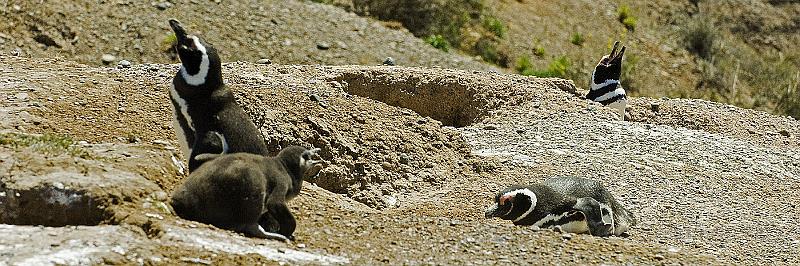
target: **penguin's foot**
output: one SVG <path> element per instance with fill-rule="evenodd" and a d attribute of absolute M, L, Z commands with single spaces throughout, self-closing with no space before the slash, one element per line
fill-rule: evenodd
<path fill-rule="evenodd" d="M 261 226 L 257 224 L 247 225 L 240 231 L 248 236 L 261 238 L 265 239 L 276 240 L 286 242 L 290 242 L 290 238 L 280 234 L 268 232 L 264 230 Z"/>

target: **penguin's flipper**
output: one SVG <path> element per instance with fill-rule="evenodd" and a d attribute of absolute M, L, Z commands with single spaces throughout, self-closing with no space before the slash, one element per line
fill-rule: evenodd
<path fill-rule="evenodd" d="M 590 228 L 591 234 L 597 236 L 608 236 L 614 232 L 614 226 L 613 213 L 610 207 L 597 201 L 593 198 L 589 197 L 584 197 L 576 199 L 576 203 L 573 208 L 584 213 L 586 216 L 587 222 Z"/>
<path fill-rule="evenodd" d="M 201 163 L 203 163 L 217 158 L 223 155 L 221 154 L 205 153 L 194 156 L 194 160 L 195 160 Z"/>

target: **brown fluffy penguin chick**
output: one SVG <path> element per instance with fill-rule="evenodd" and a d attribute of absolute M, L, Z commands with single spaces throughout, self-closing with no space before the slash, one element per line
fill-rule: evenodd
<path fill-rule="evenodd" d="M 236 231 L 252 237 L 283 240 L 292 239 L 296 226 L 296 221 L 286 204 L 290 200 L 299 194 L 303 179 L 315 177 L 322 168 L 322 161 L 317 153 L 319 148 L 310 150 L 297 146 L 284 148 L 276 157 L 270 157 L 246 153 L 222 154 L 199 154 L 195 159 L 204 162 L 173 193 L 171 203 L 177 215 L 185 219 L 206 223 L 221 228 Z M 271 227 L 277 227 L 277 233 L 267 231 L 264 226 L 258 224 L 261 219 L 263 223 L 269 223 Z"/>

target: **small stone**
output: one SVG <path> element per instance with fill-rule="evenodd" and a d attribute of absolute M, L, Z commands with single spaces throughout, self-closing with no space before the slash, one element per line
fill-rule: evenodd
<path fill-rule="evenodd" d="M 485 130 L 494 130 L 498 128 L 494 125 L 487 125 L 482 128 Z"/>
<path fill-rule="evenodd" d="M 163 146 L 169 145 L 169 142 L 168 142 L 164 140 L 153 140 L 152 143 L 156 145 L 165 145 Z"/>
<path fill-rule="evenodd" d="M 311 100 L 317 102 L 321 102 L 322 100 L 322 99 L 319 95 L 315 94 L 310 94 L 309 96 Z"/>
<path fill-rule="evenodd" d="M 301 248 L 301 249 L 306 247 L 306 244 L 300 243 L 301 244 L 297 244 L 297 248 Z"/>
<path fill-rule="evenodd" d="M 255 62 L 258 64 L 271 64 L 271 60 L 270 59 L 262 58 L 264 59 L 260 59 Z"/>
<path fill-rule="evenodd" d="M 396 66 L 395 59 L 391 57 L 387 57 L 383 62 L 383 65 L 391 66 L 395 66 L 395 64 Z"/>
<path fill-rule="evenodd" d="M 664 260 L 665 258 L 664 256 L 660 254 L 656 254 L 655 256 L 654 254 L 654 258 L 657 260 Z"/>
<path fill-rule="evenodd" d="M 116 57 L 110 54 L 103 54 L 101 58 L 102 62 L 105 64 L 109 64 L 115 61 Z"/>
<path fill-rule="evenodd" d="M 329 44 L 326 42 L 318 42 L 316 46 L 317 46 L 318 49 L 322 50 L 326 50 L 330 49 L 330 44 Z"/>
<path fill-rule="evenodd" d="M 58 189 L 63 190 L 65 187 L 63 183 L 58 182 L 54 182 L 53 184 L 53 188 L 54 187 Z"/>
<path fill-rule="evenodd" d="M 562 233 L 562 238 L 566 240 L 571 240 L 573 238 L 573 234 L 571 233 L 564 233 L 563 235 Z"/>
<path fill-rule="evenodd" d="M 125 107 L 119 107 L 118 110 L 118 112 L 125 112 L 126 111 Z"/>
<path fill-rule="evenodd" d="M 20 101 L 26 101 L 30 98 L 29 97 L 28 93 L 23 92 L 16 94 L 16 98 Z"/>
<path fill-rule="evenodd" d="M 171 7 L 173 5 L 169 2 L 164 1 L 164 2 L 157 3 L 155 6 L 160 10 L 165 10 Z"/>
<path fill-rule="evenodd" d="M 130 68 L 131 66 L 131 62 L 127 60 L 120 60 L 117 65 L 118 65 L 118 68 Z"/>
<path fill-rule="evenodd" d="M 651 110 L 654 112 L 659 112 L 660 104 L 661 103 L 651 103 Z"/>
<path fill-rule="evenodd" d="M 786 137 L 790 137 L 791 135 L 789 131 L 785 129 L 783 129 L 779 131 L 780 134 Z"/>

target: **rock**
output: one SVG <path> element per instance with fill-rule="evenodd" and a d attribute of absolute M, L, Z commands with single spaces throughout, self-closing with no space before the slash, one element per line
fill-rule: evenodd
<path fill-rule="evenodd" d="M 272 63 L 270 59 L 262 58 L 264 59 L 260 59 L 255 62 L 258 64 L 270 64 Z"/>
<path fill-rule="evenodd" d="M 494 130 L 498 128 L 494 125 L 487 125 L 482 128 L 485 130 Z"/>
<path fill-rule="evenodd" d="M 165 10 L 171 7 L 173 5 L 169 2 L 165 1 L 164 2 L 160 2 L 155 4 L 156 7 L 160 10 Z"/>
<path fill-rule="evenodd" d="M 108 54 L 103 54 L 101 57 L 101 59 L 102 63 L 107 64 L 109 64 L 115 61 L 116 57 L 114 55 Z"/>
<path fill-rule="evenodd" d="M 127 60 L 120 60 L 117 65 L 119 69 L 120 68 L 130 68 L 131 66 L 131 62 Z"/>
<path fill-rule="evenodd" d="M 657 113 L 658 111 L 659 113 L 660 103 L 651 103 L 651 106 L 650 107 L 652 111 Z"/>
<path fill-rule="evenodd" d="M 330 44 L 326 42 L 318 42 L 317 45 L 316 45 L 319 50 L 326 50 L 330 49 Z"/>
<path fill-rule="evenodd" d="M 655 259 L 661 261 L 659 260 L 664 260 L 665 258 L 664 256 L 660 254 L 658 254 L 654 255 L 654 257 Z"/>
<path fill-rule="evenodd" d="M 395 64 L 396 66 L 395 59 L 391 57 L 387 57 L 383 62 L 383 65 L 391 66 L 395 66 Z"/>
<path fill-rule="evenodd" d="M 790 137 L 791 135 L 791 134 L 788 130 L 784 129 L 783 129 L 779 131 L 780 134 L 786 137 Z"/>
<path fill-rule="evenodd" d="M 26 101 L 30 98 L 29 97 L 28 93 L 22 92 L 16 95 L 17 100 L 22 101 Z"/>

